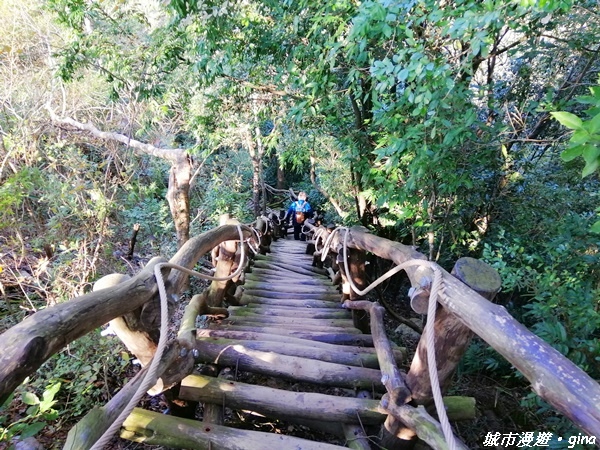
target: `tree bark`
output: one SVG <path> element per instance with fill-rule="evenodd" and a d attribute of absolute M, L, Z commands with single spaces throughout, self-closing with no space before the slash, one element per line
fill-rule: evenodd
<path fill-rule="evenodd" d="M 167 193 L 167 200 L 169 204 L 171 214 L 174 221 L 178 248 L 182 247 L 184 243 L 188 241 L 190 229 L 190 206 L 189 199 L 190 181 L 192 170 L 192 164 L 191 159 L 185 152 L 180 152 L 175 160 L 172 164 L 169 175 L 169 183 Z"/>

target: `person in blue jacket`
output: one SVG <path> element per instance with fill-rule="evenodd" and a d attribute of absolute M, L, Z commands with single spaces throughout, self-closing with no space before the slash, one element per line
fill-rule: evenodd
<path fill-rule="evenodd" d="M 300 192 L 298 195 L 298 199 L 291 204 L 286 215 L 285 221 L 286 223 L 291 219 L 294 230 L 294 240 L 305 240 L 305 236 L 301 232 L 302 226 L 305 220 L 313 216 L 313 211 L 310 205 L 307 201 L 307 196 L 305 192 Z"/>

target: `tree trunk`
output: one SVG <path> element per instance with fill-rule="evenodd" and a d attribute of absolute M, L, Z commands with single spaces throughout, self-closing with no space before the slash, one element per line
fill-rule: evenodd
<path fill-rule="evenodd" d="M 192 164 L 191 160 L 186 153 L 181 153 L 172 164 L 169 176 L 169 184 L 167 194 L 167 198 L 174 223 L 176 231 L 177 247 L 181 248 L 185 242 L 189 241 L 190 225 L 190 210 L 189 195 Z"/>

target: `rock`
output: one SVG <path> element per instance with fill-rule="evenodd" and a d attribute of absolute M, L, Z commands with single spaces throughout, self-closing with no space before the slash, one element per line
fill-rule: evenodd
<path fill-rule="evenodd" d="M 402 340 L 413 340 L 417 341 L 420 340 L 421 335 L 417 332 L 408 326 L 404 324 L 401 324 L 396 328 L 395 333 L 396 333 L 401 336 Z M 420 326 L 420 322 L 419 320 L 419 324 Z"/>
<path fill-rule="evenodd" d="M 23 440 L 14 441 L 14 445 L 15 450 L 42 450 L 45 448 L 33 437 L 29 437 Z"/>

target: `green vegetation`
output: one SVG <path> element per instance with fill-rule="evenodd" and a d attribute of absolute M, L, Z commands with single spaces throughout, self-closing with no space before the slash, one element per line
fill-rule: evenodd
<path fill-rule="evenodd" d="M 369 1 L 254 0 L 243 2 L 77 0 L 10 0 L 0 3 L 0 245 L 0 332 L 32 312 L 88 291 L 92 282 L 104 273 L 135 271 L 134 264 L 124 258 L 133 224 L 142 223 L 135 257 L 142 262 L 155 255 L 170 256 L 177 249 L 176 230 L 165 198 L 170 187 L 168 161 L 52 120 L 48 111 L 161 148 L 186 149 L 191 161 L 190 224 L 192 235 L 215 226 L 224 212 L 249 223 L 266 205 L 281 208 L 276 199 L 263 197 L 263 184 L 305 190 L 328 222 L 365 225 L 380 234 L 413 245 L 445 266 L 460 256 L 481 257 L 498 269 L 504 282 L 500 297 L 512 314 L 596 379 L 600 379 L 600 238 L 598 169 L 600 162 L 599 11 L 597 1 L 545 0 Z M 59 355 L 14 396 L 29 407 L 14 423 L 0 423 L 0 440 L 37 434 L 43 425 L 60 427 L 106 397 L 93 386 L 100 374 L 121 374 L 123 359 L 83 341 L 70 350 L 80 358 Z M 476 342 L 466 358 L 463 373 L 482 370 L 500 382 L 523 383 L 487 346 Z M 535 398 L 523 394 L 524 408 L 532 414 L 540 407 Z M 61 373 L 84 373 L 78 382 L 65 383 Z M 555 426 L 552 414 L 545 411 L 540 426 Z M 86 359 L 103 363 L 81 366 Z"/>

